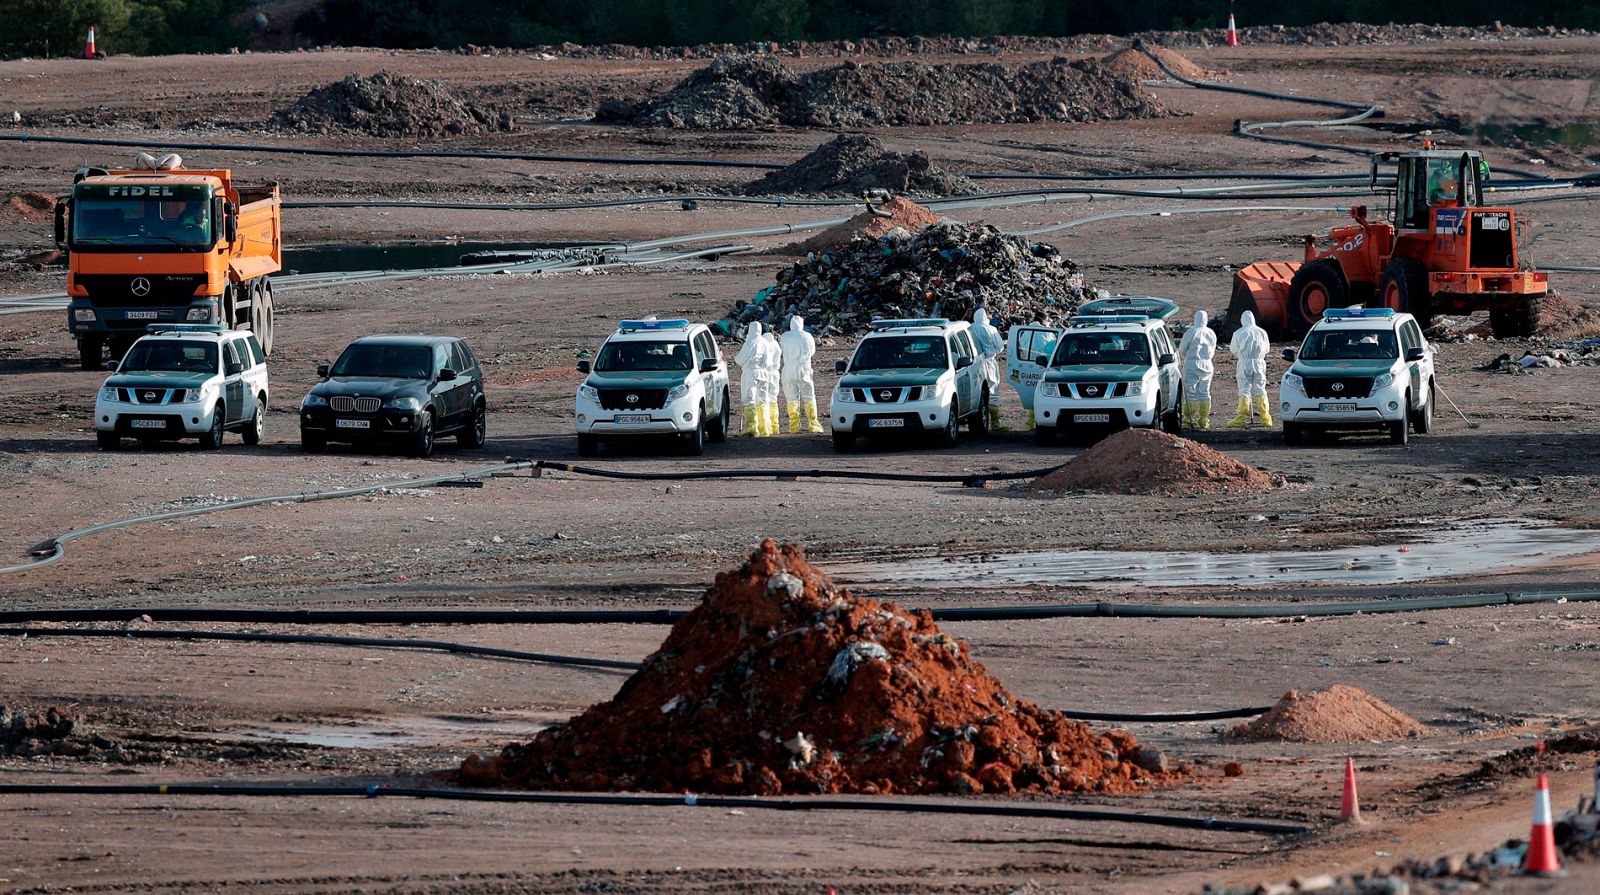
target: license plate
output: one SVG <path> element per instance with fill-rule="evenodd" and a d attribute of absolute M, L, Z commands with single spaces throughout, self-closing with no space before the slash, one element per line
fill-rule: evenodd
<path fill-rule="evenodd" d="M 371 421 L 362 419 L 336 419 L 335 424 L 336 428 L 355 429 L 371 429 Z"/>
<path fill-rule="evenodd" d="M 1073 415 L 1073 422 L 1078 423 L 1088 424 L 1097 423 L 1109 423 L 1112 416 L 1108 413 L 1079 413 Z"/>
<path fill-rule="evenodd" d="M 614 424 L 648 424 L 652 422 L 652 416 L 649 414 L 616 414 L 614 417 Z"/>
<path fill-rule="evenodd" d="M 161 420 L 136 419 L 130 421 L 130 427 L 138 429 L 166 429 L 166 423 Z"/>
<path fill-rule="evenodd" d="M 867 422 L 869 428 L 897 428 L 904 427 L 905 423 L 904 419 L 898 418 L 884 418 L 882 419 L 869 419 Z"/>
<path fill-rule="evenodd" d="M 138 319 L 148 319 L 152 320 L 157 319 L 158 312 L 152 311 L 130 311 L 126 312 L 125 319 L 135 320 Z"/>
<path fill-rule="evenodd" d="M 1358 408 L 1356 403 L 1321 403 L 1319 409 L 1323 412 L 1355 412 Z"/>

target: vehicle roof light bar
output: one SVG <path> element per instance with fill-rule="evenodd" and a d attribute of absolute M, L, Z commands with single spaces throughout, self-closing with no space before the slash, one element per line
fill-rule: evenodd
<path fill-rule="evenodd" d="M 681 330 L 689 327 L 690 321 L 686 319 L 680 319 L 660 320 L 651 318 L 640 320 L 626 320 L 618 322 L 618 329 L 622 331 L 663 330 Z"/>
<path fill-rule="evenodd" d="M 1396 312 L 1390 308 L 1365 308 L 1354 307 L 1350 308 L 1329 308 L 1324 310 L 1322 315 L 1324 319 L 1348 319 L 1392 317 Z"/>
<path fill-rule="evenodd" d="M 869 327 L 875 330 L 882 329 L 922 327 L 945 327 L 950 325 L 951 321 L 947 318 L 885 319 L 872 321 Z"/>

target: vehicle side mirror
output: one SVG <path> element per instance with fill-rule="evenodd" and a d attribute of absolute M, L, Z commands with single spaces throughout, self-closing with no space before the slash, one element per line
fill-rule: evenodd
<path fill-rule="evenodd" d="M 241 363 L 229 363 L 225 365 L 225 375 L 232 376 L 242 374 L 244 367 Z"/>
<path fill-rule="evenodd" d="M 718 367 L 718 361 L 714 358 L 707 358 L 702 359 L 700 366 L 700 372 L 711 373 L 716 371 Z"/>
<path fill-rule="evenodd" d="M 324 363 L 316 365 L 316 373 L 319 378 L 325 380 L 330 377 L 331 368 L 330 364 Z"/>
<path fill-rule="evenodd" d="M 119 369 L 120 363 L 118 360 L 108 360 L 105 364 L 105 369 L 110 372 L 115 372 Z"/>
<path fill-rule="evenodd" d="M 1297 354 L 1296 348 L 1291 347 L 1286 347 L 1282 349 L 1281 357 L 1286 361 L 1291 362 L 1295 361 Z"/>
<path fill-rule="evenodd" d="M 955 366 L 958 370 L 967 368 L 973 365 L 973 358 L 966 356 L 957 357 Z"/>
<path fill-rule="evenodd" d="M 440 370 L 437 376 L 437 381 L 442 383 L 452 381 L 457 378 L 457 372 L 449 368 L 445 368 Z"/>
<path fill-rule="evenodd" d="M 225 238 L 228 243 L 236 242 L 238 238 L 238 206 L 231 202 L 226 202 L 224 206 L 224 213 L 223 217 Z"/>
<path fill-rule="evenodd" d="M 587 360 L 579 360 L 576 365 L 577 372 L 588 375 L 592 369 L 591 361 Z"/>
<path fill-rule="evenodd" d="M 66 242 L 67 236 L 67 218 L 72 200 L 64 198 L 57 202 L 54 215 L 54 240 L 56 245 L 60 246 Z"/>
<path fill-rule="evenodd" d="M 834 367 L 836 373 L 843 373 L 847 372 L 848 364 L 846 360 L 836 360 Z"/>
<path fill-rule="evenodd" d="M 1406 352 L 1405 358 L 1407 362 L 1412 362 L 1421 361 L 1425 359 L 1427 355 L 1426 348 L 1420 347 L 1409 348 Z"/>
<path fill-rule="evenodd" d="M 1175 356 L 1170 353 L 1163 353 L 1158 360 L 1158 366 L 1167 366 L 1175 363 Z"/>
<path fill-rule="evenodd" d="M 1050 362 L 1050 353 L 1041 353 L 1034 356 L 1034 362 L 1041 366 L 1048 366 Z"/>

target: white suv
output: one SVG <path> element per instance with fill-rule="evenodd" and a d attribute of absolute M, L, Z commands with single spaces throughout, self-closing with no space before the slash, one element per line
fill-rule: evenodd
<path fill-rule="evenodd" d="M 841 375 L 830 401 L 830 423 L 834 447 L 841 452 L 852 450 L 858 437 L 876 434 L 932 432 L 941 446 L 955 445 L 963 420 L 975 435 L 988 432 L 990 395 L 979 365 L 969 323 L 941 318 L 877 320 L 856 348 L 850 361 L 837 361 L 835 370 Z"/>
<path fill-rule="evenodd" d="M 1058 434 L 1087 430 L 1102 431 L 1134 427 L 1159 428 L 1174 435 L 1180 432 L 1182 391 L 1181 366 L 1163 320 L 1177 312 L 1176 304 L 1164 299 L 1140 298 L 1145 304 L 1137 308 L 1102 307 L 1104 302 L 1089 303 L 1079 309 L 1091 312 L 1073 317 L 1065 329 L 1026 327 L 1054 334 L 1053 346 L 1047 338 L 1033 341 L 1045 348 L 1030 360 L 1040 368 L 1034 393 L 1035 433 L 1040 443 L 1050 444 Z M 1018 364 L 1019 372 L 1025 372 L 1026 364 Z"/>
<path fill-rule="evenodd" d="M 1424 434 L 1431 430 L 1435 396 L 1433 351 L 1412 315 L 1385 308 L 1342 308 L 1324 310 L 1322 318 L 1310 328 L 1299 350 L 1284 348 L 1283 358 L 1293 362 L 1281 382 L 1281 416 L 1285 444 L 1299 444 L 1310 429 L 1385 429 L 1392 443 L 1405 444 L 1411 431 Z"/>
<path fill-rule="evenodd" d="M 148 334 L 135 341 L 121 360 L 106 363 L 114 374 L 103 383 L 95 407 L 95 425 L 98 444 L 104 451 L 118 448 L 123 437 L 135 437 L 146 443 L 197 436 L 202 447 L 215 448 L 221 445 L 225 429 L 239 430 L 246 445 L 259 444 L 264 430 L 264 415 L 271 392 L 263 350 L 253 333 L 212 325 L 152 325 Z"/>
<path fill-rule="evenodd" d="M 703 454 L 705 441 L 722 442 L 728 437 L 729 405 L 728 368 L 708 327 L 682 319 L 662 320 L 652 318 L 620 321 L 616 331 L 602 345 L 593 363 L 581 360 L 576 368 L 587 377 L 577 391 L 575 422 L 580 456 L 594 456 L 601 441 L 652 435 L 679 435 L 688 454 Z"/>

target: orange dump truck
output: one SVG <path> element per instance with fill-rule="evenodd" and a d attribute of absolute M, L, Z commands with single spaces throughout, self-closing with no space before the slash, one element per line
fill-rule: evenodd
<path fill-rule="evenodd" d="M 184 170 L 174 155 L 156 160 L 141 156 L 140 163 L 150 165 L 127 170 L 78 169 L 72 194 L 57 205 L 55 240 L 69 250 L 67 323 L 78 343 L 82 368 L 99 369 L 107 344 L 117 357 L 152 323 L 212 323 L 254 331 L 265 352 L 271 355 L 273 343 L 273 297 L 269 276 L 281 269 L 280 197 L 277 184 L 243 185 L 234 181 L 230 170 Z"/>

